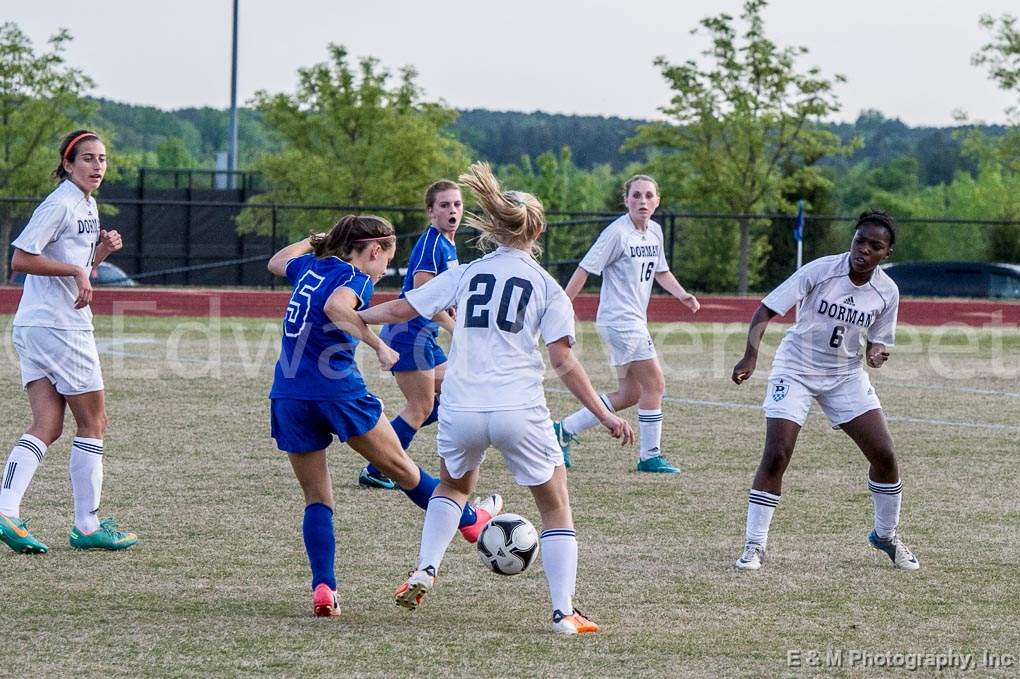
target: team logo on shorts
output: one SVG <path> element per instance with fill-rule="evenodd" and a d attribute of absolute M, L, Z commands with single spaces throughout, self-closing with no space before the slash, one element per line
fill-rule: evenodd
<path fill-rule="evenodd" d="M 772 397 L 774 401 L 778 402 L 782 400 L 787 396 L 788 392 L 788 386 L 780 382 L 773 386 L 773 390 Z"/>

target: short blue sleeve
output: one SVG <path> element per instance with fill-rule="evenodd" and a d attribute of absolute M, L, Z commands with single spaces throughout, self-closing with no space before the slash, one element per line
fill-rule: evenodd
<path fill-rule="evenodd" d="M 361 310 L 367 308 L 374 292 L 374 286 L 369 276 L 359 271 L 357 271 L 351 279 L 340 286 L 349 288 L 358 296 L 360 303 L 356 310 Z"/>
<path fill-rule="evenodd" d="M 300 275 L 308 265 L 309 259 L 314 256 L 310 253 L 293 258 L 286 263 L 285 270 L 286 276 L 292 287 L 295 285 Z"/>
<path fill-rule="evenodd" d="M 429 229 L 424 235 L 421 244 L 421 248 L 417 255 L 419 255 L 410 262 L 410 267 L 412 274 L 418 272 L 438 273 L 439 245 L 440 236 L 438 231 L 434 229 Z"/>

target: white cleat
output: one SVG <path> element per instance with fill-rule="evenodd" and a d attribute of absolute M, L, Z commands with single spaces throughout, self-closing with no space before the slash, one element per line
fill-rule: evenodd
<path fill-rule="evenodd" d="M 735 563 L 736 568 L 743 570 L 759 570 L 765 560 L 765 550 L 763 546 L 757 543 L 749 542 L 745 546 L 744 550 L 741 556 Z"/>
<path fill-rule="evenodd" d="M 395 603 L 399 606 L 411 610 L 416 610 L 427 593 L 433 588 L 436 577 L 436 569 L 430 565 L 422 569 L 414 570 L 403 584 L 399 586 L 395 593 Z"/>
<path fill-rule="evenodd" d="M 873 547 L 886 553 L 892 561 L 895 568 L 903 570 L 914 571 L 920 568 L 919 562 L 909 549 L 900 539 L 898 535 L 894 533 L 892 537 L 888 539 L 881 539 L 873 529 L 868 537 L 869 542 Z"/>

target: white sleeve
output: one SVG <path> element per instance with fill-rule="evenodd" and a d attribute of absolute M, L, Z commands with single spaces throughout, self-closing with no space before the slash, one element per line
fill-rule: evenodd
<path fill-rule="evenodd" d="M 45 201 L 35 209 L 29 222 L 19 236 L 12 244 L 16 248 L 25 252 L 36 255 L 41 254 L 44 247 L 55 239 L 61 227 L 66 223 L 69 211 L 65 205 L 58 201 Z"/>
<path fill-rule="evenodd" d="M 601 275 L 605 267 L 621 255 L 620 239 L 616 228 L 606 227 L 578 265 L 590 274 Z"/>
<path fill-rule="evenodd" d="M 573 347 L 575 335 L 574 313 L 573 306 L 563 290 L 558 284 L 554 284 L 554 290 L 548 302 L 540 323 L 540 331 L 546 344 L 550 344 L 567 336 L 569 345 Z"/>
<path fill-rule="evenodd" d="M 876 318 L 868 330 L 867 334 L 869 342 L 881 344 L 888 346 L 894 346 L 898 312 L 898 304 L 899 300 L 898 289 L 894 289 L 892 297 L 887 303 L 886 307 Z"/>
<path fill-rule="evenodd" d="M 818 273 L 824 268 L 825 264 L 822 260 L 816 260 L 804 266 L 792 275 L 764 298 L 760 303 L 780 315 L 784 315 L 807 295 L 817 282 Z"/>
<path fill-rule="evenodd" d="M 466 267 L 455 267 L 440 274 L 421 286 L 405 292 L 405 297 L 410 305 L 422 316 L 426 318 L 432 318 L 438 312 L 449 308 L 455 305 L 457 291 L 462 274 Z"/>
<path fill-rule="evenodd" d="M 661 227 L 658 227 L 658 232 L 661 242 L 661 246 L 659 256 L 656 265 L 656 273 L 670 271 L 665 249 L 667 246 Z"/>

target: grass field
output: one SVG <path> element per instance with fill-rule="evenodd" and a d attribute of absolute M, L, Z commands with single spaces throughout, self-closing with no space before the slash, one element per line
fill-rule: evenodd
<path fill-rule="evenodd" d="M 268 436 L 266 397 L 278 343 L 277 323 L 268 321 L 99 317 L 96 335 L 103 350 L 110 418 L 103 511 L 141 535 L 139 547 L 124 553 L 74 553 L 65 543 L 73 514 L 66 462 L 74 423 L 50 450 L 22 506 L 34 533 L 52 546 L 50 554 L 33 558 L 0 551 L 0 626 L 4 631 L 2 676 L 252 676 L 771 676 L 802 673 L 860 675 L 874 670 L 850 662 L 853 649 L 875 654 L 971 652 L 980 670 L 983 652 L 1020 657 L 1016 571 L 1020 532 L 1020 447 L 1020 332 L 901 328 L 901 345 L 873 380 L 890 418 L 905 487 L 902 532 L 923 565 L 918 573 L 897 572 L 865 542 L 872 521 L 864 460 L 846 436 L 830 429 L 815 407 L 801 437 L 772 528 L 768 563 L 761 573 L 738 573 L 731 567 L 742 546 L 747 490 L 764 438 L 759 405 L 770 360 L 764 355 L 752 383 L 737 388 L 726 379 L 742 348 L 744 325 L 659 325 L 653 329 L 668 378 L 664 450 L 685 472 L 669 479 L 633 473 L 636 449 L 622 450 L 601 434 L 589 433 L 575 453 L 570 479 L 580 550 L 577 605 L 603 626 L 603 634 L 565 639 L 550 634 L 548 597 L 540 563 L 516 579 L 484 572 L 472 547 L 457 538 L 447 556 L 436 591 L 413 615 L 393 605 L 392 595 L 416 557 L 422 514 L 399 493 L 359 490 L 355 480 L 363 461 L 343 445 L 331 448 L 343 617 L 338 621 L 311 618 L 307 568 L 300 535 L 302 500 L 288 465 Z M 29 421 L 10 340 L 10 317 L 1 317 L 0 392 L 5 406 L 0 428 L 3 456 Z M 498 453 L 488 457 L 479 491 L 501 491 L 510 510 L 538 519 L 530 494 L 514 486 Z M 598 388 L 613 382 L 593 328 L 585 323 L 578 349 Z M 394 382 L 364 357 L 367 380 L 395 413 L 403 403 Z M 433 429 L 424 431 L 410 452 L 425 467 L 436 471 Z M 558 382 L 548 381 L 550 409 L 559 416 L 575 407 Z M 824 667 L 829 650 L 843 652 L 843 667 Z M 801 668 L 788 664 L 790 652 L 803 652 Z M 822 653 L 818 667 L 809 667 L 813 650 Z M 771 330 L 766 342 L 775 348 L 780 333 Z"/>

